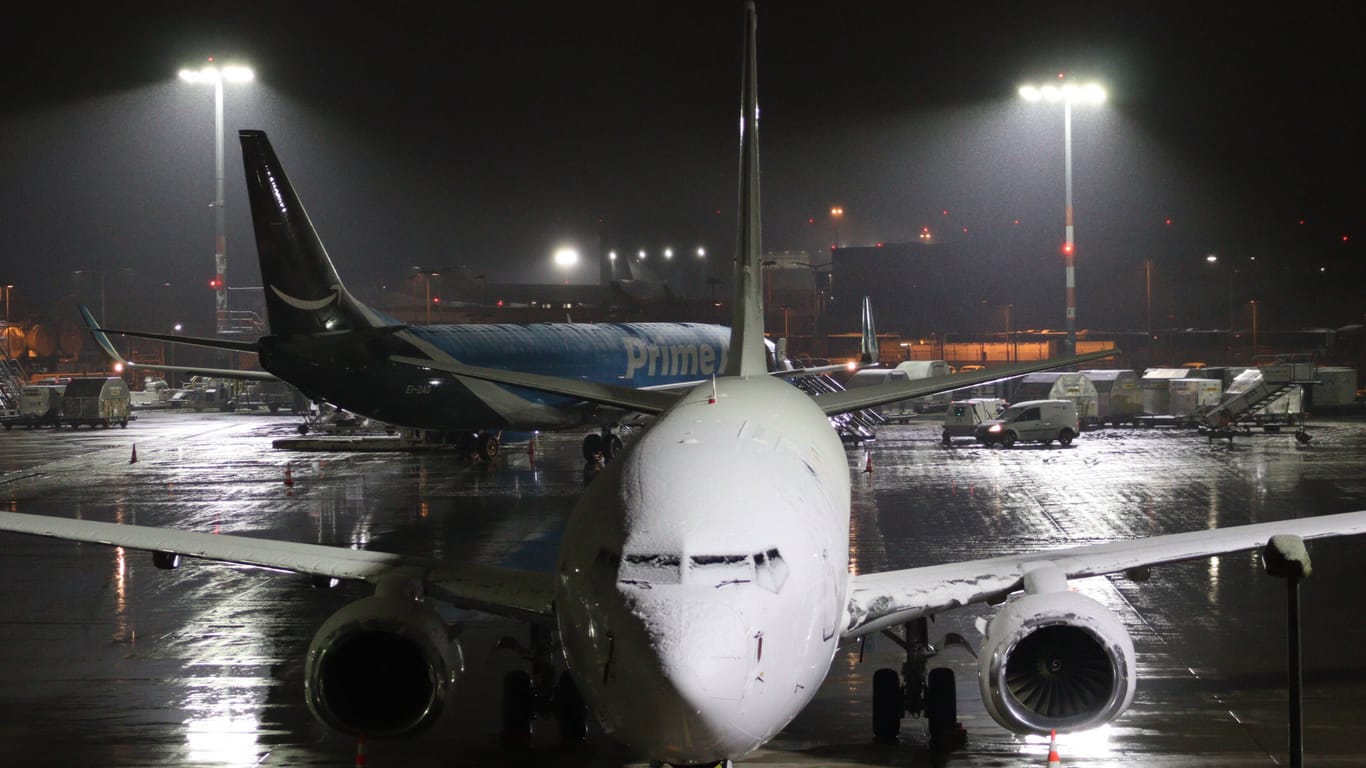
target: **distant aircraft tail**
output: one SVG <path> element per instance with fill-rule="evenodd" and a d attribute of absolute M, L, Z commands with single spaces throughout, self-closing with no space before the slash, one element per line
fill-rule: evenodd
<path fill-rule="evenodd" d="M 879 344 L 876 333 L 870 299 L 866 295 L 863 300 L 862 315 L 862 334 L 860 354 L 860 362 L 867 364 L 875 364 L 880 362 Z"/>
<path fill-rule="evenodd" d="M 285 336 L 302 335 L 398 325 L 397 321 L 383 316 L 351 296 L 342 283 L 265 133 L 257 130 L 243 130 L 239 133 L 271 334 Z"/>

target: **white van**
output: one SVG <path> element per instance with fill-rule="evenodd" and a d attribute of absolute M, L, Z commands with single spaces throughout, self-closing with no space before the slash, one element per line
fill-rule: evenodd
<path fill-rule="evenodd" d="M 953 438 L 974 438 L 976 427 L 986 421 L 997 419 L 1007 404 L 1005 400 L 1000 398 L 970 398 L 968 399 L 951 401 L 947 406 L 943 422 L 942 441 L 945 446 L 952 444 Z"/>
<path fill-rule="evenodd" d="M 1036 441 L 1049 444 L 1055 439 L 1063 446 L 1069 445 L 1080 432 L 1079 419 L 1075 404 L 1070 399 L 1024 401 L 1013 405 L 1004 410 L 997 419 L 987 421 L 977 426 L 974 432 L 976 440 L 987 445 L 999 444 L 1010 447 L 1018 441 Z"/>

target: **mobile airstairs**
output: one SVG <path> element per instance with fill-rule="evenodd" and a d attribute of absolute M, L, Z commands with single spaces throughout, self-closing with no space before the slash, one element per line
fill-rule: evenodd
<path fill-rule="evenodd" d="M 1316 366 L 1311 362 L 1279 362 L 1245 370 L 1234 378 L 1217 404 L 1198 414 L 1197 421 L 1201 429 L 1212 431 L 1220 436 L 1231 435 L 1234 430 L 1250 431 L 1253 426 L 1259 426 L 1268 431 L 1277 431 L 1283 426 L 1303 423 L 1303 387 L 1316 383 Z"/>

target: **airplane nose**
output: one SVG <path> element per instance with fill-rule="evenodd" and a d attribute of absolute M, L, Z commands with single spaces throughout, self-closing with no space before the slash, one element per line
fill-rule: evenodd
<path fill-rule="evenodd" d="M 749 640 L 741 615 L 727 602 L 696 599 L 665 599 L 660 589 L 634 591 L 627 586 L 622 590 L 638 629 L 643 632 L 634 663 L 623 656 L 618 672 L 629 678 L 619 681 L 635 688 L 637 705 L 617 710 L 617 736 L 628 743 L 663 745 L 671 752 L 670 762 L 694 763 L 747 753 L 762 743 L 746 724 L 742 703 L 749 674 Z"/>

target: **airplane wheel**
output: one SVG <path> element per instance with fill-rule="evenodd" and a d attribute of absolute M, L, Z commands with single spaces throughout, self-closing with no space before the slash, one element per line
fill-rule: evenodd
<path fill-rule="evenodd" d="M 531 726 L 534 715 L 534 699 L 530 675 L 525 670 L 512 670 L 504 676 L 502 711 L 504 737 L 529 737 L 531 730 Z"/>
<path fill-rule="evenodd" d="M 955 675 L 952 669 L 941 667 L 929 671 L 927 684 L 926 713 L 928 731 L 932 742 L 952 739 L 957 724 L 956 691 Z"/>
<path fill-rule="evenodd" d="M 566 672 L 561 672 L 554 693 L 554 707 L 562 741 L 567 742 L 582 741 L 586 736 L 587 711 L 586 705 L 571 676 Z"/>
<path fill-rule="evenodd" d="M 601 435 L 596 433 L 591 433 L 585 436 L 582 446 L 584 461 L 593 462 L 599 461 L 603 458 L 604 450 L 603 440 Z"/>
<path fill-rule="evenodd" d="M 605 455 L 606 459 L 612 459 L 620 455 L 624 449 L 624 445 L 622 439 L 617 434 L 612 434 L 604 439 Z"/>
<path fill-rule="evenodd" d="M 873 728 L 875 739 L 880 742 L 894 742 L 898 737 L 904 704 L 900 678 L 896 670 L 889 668 L 881 668 L 876 671 L 873 677 Z"/>
<path fill-rule="evenodd" d="M 299 435 L 306 435 L 309 431 L 309 426 L 305 423 L 301 423 L 296 428 Z"/>
<path fill-rule="evenodd" d="M 478 438 L 478 448 L 480 459 L 486 462 L 492 462 L 498 456 L 500 448 L 499 440 L 496 435 L 480 435 Z"/>

